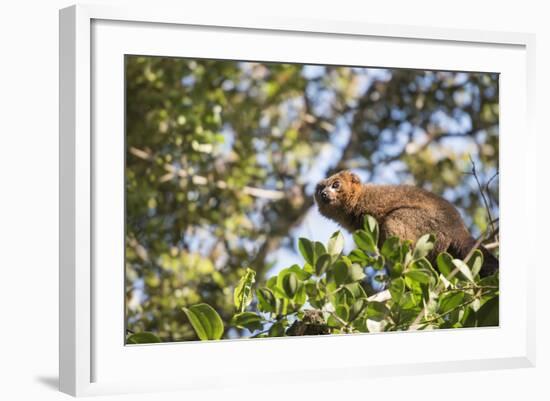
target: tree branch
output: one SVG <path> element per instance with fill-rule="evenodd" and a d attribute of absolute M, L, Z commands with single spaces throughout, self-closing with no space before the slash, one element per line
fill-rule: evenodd
<path fill-rule="evenodd" d="M 471 173 L 474 177 L 479 189 L 489 220 L 489 223 L 492 231 L 492 235 L 495 235 L 496 231 L 495 224 L 494 226 L 494 221 L 491 214 L 489 203 L 486 198 L 484 190 L 481 184 L 477 174 L 477 173 L 475 164 L 470 154 L 469 158 L 472 165 Z M 486 185 L 486 188 L 488 188 L 489 183 L 496 175 L 491 178 Z"/>

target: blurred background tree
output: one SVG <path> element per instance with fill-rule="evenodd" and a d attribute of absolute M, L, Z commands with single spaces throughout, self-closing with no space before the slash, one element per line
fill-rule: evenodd
<path fill-rule="evenodd" d="M 486 231 L 489 222 L 475 177 L 469 173 L 474 161 L 478 178 L 488 193 L 492 218 L 498 217 L 498 74 L 369 68 L 126 56 L 126 265 L 127 329 L 131 332 L 152 331 L 164 341 L 179 341 L 197 338 L 181 308 L 200 302 L 207 302 L 228 322 L 233 313 L 232 290 L 246 266 L 254 269 L 260 282 L 296 260 L 296 242 L 299 235 L 324 242 L 337 227 L 317 214 L 312 195 L 316 181 L 342 169 L 353 169 L 365 182 L 416 184 L 443 196 L 458 208 L 474 236 Z M 227 332 L 224 337 L 236 337 L 239 333 Z"/>

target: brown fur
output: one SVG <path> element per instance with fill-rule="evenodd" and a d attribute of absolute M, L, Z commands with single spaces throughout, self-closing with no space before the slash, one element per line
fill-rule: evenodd
<path fill-rule="evenodd" d="M 362 228 L 364 215 L 369 214 L 378 221 L 380 229 L 380 246 L 388 237 L 396 236 L 403 240 L 409 240 L 414 243 L 424 234 L 433 233 L 436 238 L 434 249 L 430 256 L 431 261 L 438 254 L 445 251 L 458 258 L 464 259 L 476 242 L 469 233 L 456 208 L 446 200 L 430 192 L 418 187 L 406 185 L 384 185 L 362 184 L 358 176 L 348 171 L 343 171 L 319 182 L 315 192 L 315 199 L 321 214 L 337 223 L 350 232 Z M 488 251 L 481 246 L 485 261 L 481 271 L 482 277 L 491 274 L 498 269 L 498 260 Z"/>

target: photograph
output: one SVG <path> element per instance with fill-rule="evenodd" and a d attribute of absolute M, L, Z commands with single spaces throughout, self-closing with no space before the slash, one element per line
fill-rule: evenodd
<path fill-rule="evenodd" d="M 409 401 L 522 400 L 550 400 L 549 295 L 550 272 L 545 257 L 550 221 L 550 142 L 546 106 L 550 81 L 550 26 L 544 2 L 463 1 L 450 9 L 433 0 L 377 2 L 353 1 L 332 2 L 281 0 L 252 6 L 250 1 L 113 0 L 4 2 L 0 28 L 5 62 L 0 62 L 3 146 L 2 163 L 2 332 L 0 400 L 66 401 L 70 398 L 104 401 L 242 401 L 249 398 L 330 401 L 391 398 Z"/>
<path fill-rule="evenodd" d="M 125 344 L 251 339 L 461 329 L 499 326 L 499 72 L 406 69 L 375 65 L 332 65 L 263 61 L 186 58 L 126 54 L 124 61 L 125 131 L 124 202 Z"/>

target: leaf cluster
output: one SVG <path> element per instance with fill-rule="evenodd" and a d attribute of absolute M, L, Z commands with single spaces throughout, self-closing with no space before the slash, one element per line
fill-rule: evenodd
<path fill-rule="evenodd" d="M 299 333 L 331 334 L 494 326 L 499 324 L 499 274 L 481 278 L 479 273 L 483 264 L 483 255 L 478 249 L 465 261 L 444 253 L 438 254 L 434 267 L 428 258 L 436 240 L 433 234 L 425 234 L 415 244 L 393 237 L 386 239 L 379 248 L 379 228 L 375 219 L 367 215 L 363 228 L 353 234 L 355 249 L 344 255 L 344 238 L 341 232 L 335 232 L 325 244 L 304 238 L 299 239 L 299 250 L 305 262 L 301 266 L 296 264 L 282 270 L 275 276 L 268 279 L 263 286 L 254 287 L 255 271 L 246 269 L 234 291 L 234 313 L 228 328 L 247 331 L 250 337 L 277 337 Z M 219 340 L 224 336 L 224 326 L 222 320 L 216 311 L 204 302 L 183 309 L 200 340 Z M 374 269 L 385 288 L 382 292 L 370 294 L 365 284 L 368 267 Z M 135 335 L 128 338 L 135 341 Z"/>

